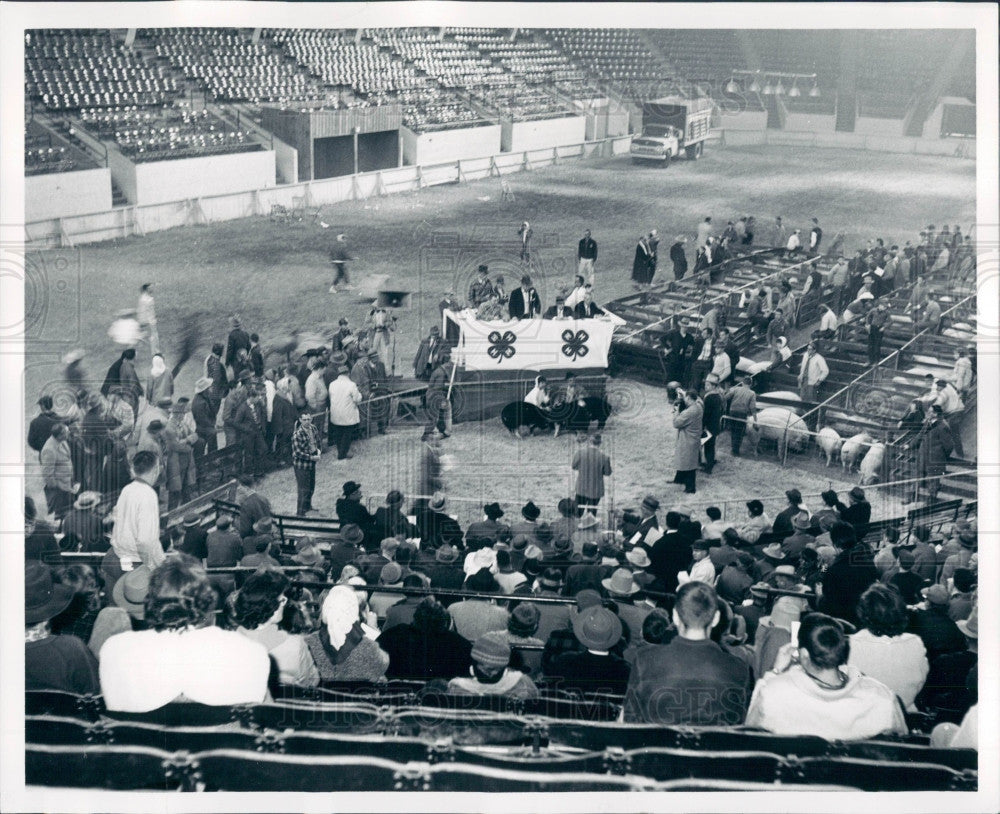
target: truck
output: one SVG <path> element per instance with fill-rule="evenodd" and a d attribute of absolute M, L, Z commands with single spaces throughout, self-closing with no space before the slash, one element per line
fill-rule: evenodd
<path fill-rule="evenodd" d="M 709 135 L 714 104 L 711 99 L 704 97 L 690 99 L 681 97 L 667 97 L 644 104 L 642 134 L 633 138 L 630 148 L 630 153 L 633 163 L 653 162 L 665 167 L 683 151 L 688 159 L 697 160 L 703 153 L 705 141 Z"/>

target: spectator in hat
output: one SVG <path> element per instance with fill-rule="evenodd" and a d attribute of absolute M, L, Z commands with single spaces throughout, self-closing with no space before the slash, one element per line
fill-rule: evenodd
<path fill-rule="evenodd" d="M 384 624 L 388 610 L 395 605 L 404 601 L 406 597 L 402 594 L 381 592 L 377 590 L 370 595 L 368 602 L 369 607 L 376 615 L 380 626 Z M 400 588 L 403 584 L 403 569 L 397 562 L 387 562 L 380 570 L 377 582 L 379 586 L 383 586 L 391 588 Z M 422 587 L 422 579 L 417 587 Z"/>
<path fill-rule="evenodd" d="M 449 679 L 466 675 L 472 665 L 471 656 L 472 644 L 455 632 L 452 619 L 446 608 L 432 597 L 420 597 L 413 612 L 411 622 L 386 627 L 379 638 L 379 647 L 389 655 L 389 665 L 385 675 L 389 678 L 416 681 L 429 681 L 435 679 Z"/>
<path fill-rule="evenodd" d="M 565 576 L 565 583 L 562 590 L 564 596 L 574 596 L 581 590 L 588 588 L 599 590 L 602 579 L 610 575 L 612 567 L 602 564 L 599 544 L 592 540 L 583 544 L 580 554 L 574 556 L 580 561 L 566 569 Z"/>
<path fill-rule="evenodd" d="M 601 528 L 601 524 L 597 516 L 588 511 L 583 514 L 578 523 L 577 528 L 572 535 L 572 553 L 577 556 L 582 555 L 583 547 L 588 543 L 598 544 L 604 538 L 604 534 Z"/>
<path fill-rule="evenodd" d="M 622 622 L 613 612 L 596 604 L 575 615 L 572 620 L 573 633 L 585 651 L 565 653 L 553 659 L 546 667 L 546 676 L 559 679 L 559 689 L 587 693 L 602 692 L 620 694 L 624 693 L 629 677 L 629 665 L 618 655 L 611 652 L 612 648 L 619 644 L 623 633 Z"/>
<path fill-rule="evenodd" d="M 810 532 L 812 525 L 808 512 L 800 512 L 792 516 L 793 534 L 785 537 L 781 544 L 783 552 L 790 561 L 796 562 L 803 549 L 814 543 L 815 539 Z"/>
<path fill-rule="evenodd" d="M 662 593 L 664 592 L 662 583 L 652 574 L 647 571 L 652 563 L 645 549 L 641 547 L 636 547 L 625 553 L 625 561 L 632 572 L 634 581 L 642 589 Z M 607 567 L 613 568 L 619 557 L 608 560 Z M 602 554 L 602 564 L 604 564 L 604 558 Z"/>
<path fill-rule="evenodd" d="M 348 681 L 379 681 L 389 666 L 389 657 L 372 638 L 362 623 L 360 597 L 350 585 L 338 585 L 330 590 L 322 604 L 321 619 L 324 626 L 317 632 L 306 636 L 306 642 L 318 668 L 321 682 Z"/>
<path fill-rule="evenodd" d="M 281 572 L 264 570 L 250 575 L 236 595 L 234 606 L 234 620 L 237 625 L 236 632 L 264 646 L 277 667 L 279 684 L 313 688 L 319 684 L 319 674 L 312 656 L 302 636 L 290 634 L 281 625 L 285 616 L 290 582 Z"/>
<path fill-rule="evenodd" d="M 791 642 L 791 631 L 793 623 L 797 623 L 808 606 L 796 597 L 779 595 L 774 600 L 770 613 L 759 618 L 754 639 L 754 657 L 751 665 L 755 676 L 762 676 L 773 668 L 780 649 Z"/>
<path fill-rule="evenodd" d="M 206 541 L 206 564 L 208 568 L 221 567 L 234 567 L 243 555 L 242 540 L 232 528 L 231 516 L 223 514 L 218 517 L 214 529 L 207 534 Z"/>
<path fill-rule="evenodd" d="M 536 636 L 541 614 L 537 605 L 529 601 L 517 603 L 511 610 L 506 638 L 512 649 L 510 667 L 532 676 L 541 676 L 541 664 L 542 648 L 545 643 Z M 523 648 L 540 648 L 536 650 L 520 649 Z"/>
<path fill-rule="evenodd" d="M 953 587 L 949 600 L 948 616 L 955 622 L 968 618 L 975 601 L 977 581 L 976 573 L 968 568 L 959 568 L 954 571 L 953 582 Z"/>
<path fill-rule="evenodd" d="M 761 501 L 754 499 L 747 502 L 748 519 L 736 529 L 740 539 L 748 543 L 756 543 L 761 534 L 771 531 L 773 522 L 767 514 Z"/>
<path fill-rule="evenodd" d="M 103 552 L 108 550 L 109 546 L 103 521 L 96 511 L 101 503 L 101 494 L 93 491 L 85 491 L 77 495 L 72 508 L 63 519 L 61 524 L 62 538 L 57 545 L 52 537 L 52 550 L 88 552 Z M 25 554 L 27 558 L 37 547 L 38 536 L 29 543 L 30 534 L 26 535 Z M 39 532 L 44 530 L 35 524 Z M 51 530 L 47 535 L 51 537 Z"/>
<path fill-rule="evenodd" d="M 241 537 L 247 537 L 254 533 L 253 528 L 256 522 L 262 518 L 273 516 L 269 500 L 254 489 L 252 476 L 243 475 L 238 479 L 246 494 L 240 501 L 240 508 L 236 523 L 236 529 Z"/>
<path fill-rule="evenodd" d="M 913 554 L 904 548 L 896 548 L 896 569 L 886 582 L 890 587 L 895 589 L 901 596 L 906 605 L 917 605 L 922 599 L 921 591 L 927 586 L 927 582 L 921 577 L 912 571 L 915 561 Z"/>
<path fill-rule="evenodd" d="M 919 637 L 926 649 L 928 659 L 933 660 L 941 654 L 962 650 L 965 646 L 965 640 L 960 630 L 948 614 L 950 597 L 947 589 L 938 583 L 921 590 L 923 602 L 909 615 L 908 631 Z"/>
<path fill-rule="evenodd" d="M 176 554 L 151 572 L 145 603 L 145 620 L 150 629 L 119 634 L 108 639 L 101 650 L 100 671 L 101 689 L 107 709 L 126 712 L 145 712 L 157 709 L 181 697 L 191 702 L 212 705 L 259 703 L 265 698 L 270 664 L 266 648 L 232 631 L 221 630 L 210 623 L 216 607 L 216 595 L 201 564 L 184 554 Z M 192 664 L 198 664 L 198 670 L 189 669 Z"/>
<path fill-rule="evenodd" d="M 530 499 L 521 509 L 522 520 L 516 522 L 511 525 L 511 533 L 515 536 L 520 534 L 524 534 L 528 536 L 529 540 L 537 542 L 537 538 L 538 520 L 541 514 L 540 510 Z"/>
<path fill-rule="evenodd" d="M 54 581 L 50 567 L 37 561 L 27 561 L 25 567 L 25 690 L 56 690 L 83 695 L 99 693 L 98 668 L 97 659 L 78 636 L 66 634 L 53 634 L 50 623 L 69 607 L 74 598 L 74 590 L 70 587 Z"/>
<path fill-rule="evenodd" d="M 827 570 L 822 582 L 822 595 L 819 607 L 821 611 L 852 623 L 856 621 L 857 601 L 868 587 L 877 581 L 878 574 L 873 563 L 870 549 L 862 541 L 858 543 L 853 526 L 839 521 L 830 528 L 831 541 L 837 552 L 836 557 Z"/>
<path fill-rule="evenodd" d="M 482 696 L 491 695 L 498 695 L 516 698 L 538 698 L 539 692 L 533 681 L 521 671 L 508 668 L 511 657 L 511 648 L 507 640 L 506 629 L 484 633 L 476 639 L 471 652 L 472 664 L 469 677 L 455 677 L 448 682 L 448 692 L 453 694 Z"/>
<path fill-rule="evenodd" d="M 217 452 L 218 446 L 216 422 L 219 405 L 213 399 L 212 394 L 213 382 L 211 378 L 203 376 L 196 381 L 194 388 L 194 395 L 191 402 L 191 416 L 195 425 L 195 431 L 198 439 L 193 448 L 193 454 L 197 458 L 209 453 Z"/>
<path fill-rule="evenodd" d="M 570 618 L 570 610 L 566 604 L 544 603 L 537 606 L 540 614 L 539 625 L 535 633 L 536 637 L 547 643 L 554 631 L 567 629 Z M 532 588 L 533 595 L 540 597 L 560 597 L 562 588 L 562 576 L 559 570 L 550 568 L 539 572 Z M 532 580 L 532 571 L 536 571 L 541 568 L 541 561 L 529 556 L 525 562 L 525 574 Z M 531 546 L 527 551 L 531 552 Z"/>
<path fill-rule="evenodd" d="M 504 516 L 504 512 L 498 503 L 494 502 L 483 506 L 483 519 L 471 523 L 466 530 L 466 538 L 475 537 L 486 539 L 493 543 L 497 542 L 502 529 L 510 529 L 506 525 L 499 522 L 500 518 Z"/>
<path fill-rule="evenodd" d="M 342 527 L 347 524 L 353 524 L 359 527 L 363 533 L 365 546 L 375 545 L 376 531 L 374 517 L 362 503 L 362 497 L 361 484 L 353 481 L 348 481 L 343 484 L 341 497 L 336 500 L 335 510 Z"/>
<path fill-rule="evenodd" d="M 462 547 L 463 533 L 461 527 L 456 520 L 446 513 L 447 503 L 446 495 L 439 491 L 434 494 L 426 505 L 417 509 L 416 514 L 416 519 L 422 541 L 431 548 L 435 548 L 446 543 L 458 547 Z"/>
<path fill-rule="evenodd" d="M 716 576 L 715 567 L 709 556 L 710 540 L 698 539 L 691 544 L 692 561 L 688 570 L 680 571 L 677 575 L 678 584 L 682 585 L 690 581 L 700 581 L 711 586 L 715 586 Z"/>
<path fill-rule="evenodd" d="M 977 550 L 978 544 L 978 533 L 971 529 L 962 529 L 958 534 L 958 545 L 955 551 L 946 557 L 942 566 L 939 583 L 946 586 L 952 580 L 957 569 L 962 568 L 968 568 Z"/>
<path fill-rule="evenodd" d="M 780 543 L 772 543 L 761 548 L 761 556 L 756 562 L 756 573 L 761 578 L 767 580 L 777 567 L 785 563 L 786 557 L 781 547 Z"/>
<path fill-rule="evenodd" d="M 630 569 L 622 567 L 616 569 L 605 579 L 601 580 L 601 587 L 617 608 L 616 613 L 625 626 L 630 640 L 640 637 L 643 621 L 655 607 L 653 603 L 645 601 L 641 586 L 636 581 Z"/>
<path fill-rule="evenodd" d="M 649 549 L 650 571 L 663 586 L 666 593 L 674 593 L 678 584 L 678 574 L 688 568 L 692 558 L 691 545 L 687 538 L 680 534 L 681 515 L 674 511 L 667 511 L 665 518 L 665 531 Z"/>
<path fill-rule="evenodd" d="M 884 734 L 908 734 L 902 710 L 890 689 L 847 663 L 851 645 L 839 621 L 823 614 L 812 613 L 806 616 L 799 629 L 797 640 L 781 650 L 774 671 L 760 677 L 754 690 L 745 724 L 783 735 L 814 735 L 831 741 L 868 739 Z"/>
<path fill-rule="evenodd" d="M 978 609 L 974 607 L 967 620 L 959 620 L 957 624 L 965 639 L 965 648 L 941 654 L 931 659 L 929 672 L 923 687 L 916 700 L 917 708 L 934 715 L 937 720 L 960 721 L 977 699 L 975 680 L 971 680 L 978 665 Z"/>
<path fill-rule="evenodd" d="M 663 725 L 737 725 L 742 723 L 750 694 L 752 679 L 749 668 L 738 658 L 723 651 L 710 637 L 710 632 L 720 619 L 717 594 L 712 587 L 696 580 L 678 589 L 671 618 L 679 634 L 666 645 L 639 649 L 632 668 L 626 693 L 623 715 L 625 721 L 652 723 Z"/>
<path fill-rule="evenodd" d="M 576 473 L 576 503 L 578 508 L 596 513 L 597 508 L 605 493 L 604 478 L 612 474 L 610 457 L 600 449 L 602 439 L 599 432 L 589 436 L 587 445 L 580 448 L 574 455 L 571 466 Z"/>
<path fill-rule="evenodd" d="M 654 544 L 660 537 L 662 533 L 660 529 L 657 514 L 660 504 L 659 499 L 648 493 L 643 499 L 639 507 L 639 520 L 627 541 L 631 545 L 643 545 L 647 550 L 651 550 Z"/>
<path fill-rule="evenodd" d="M 276 545 L 280 542 L 280 537 L 271 517 L 263 517 L 255 523 L 253 529 L 253 534 L 242 539 L 243 551 L 244 556 L 252 554 L 260 550 L 257 545 L 262 542 L 266 544 L 265 551 L 270 549 L 272 545 Z"/>
<path fill-rule="evenodd" d="M 405 498 L 401 491 L 393 489 L 386 496 L 385 506 L 379 507 L 375 512 L 373 518 L 374 533 L 373 542 L 376 537 L 378 542 L 387 537 L 402 535 L 406 538 L 414 538 L 419 536 L 419 529 L 407 519 L 402 510 Z"/>
<path fill-rule="evenodd" d="M 752 573 L 754 565 L 753 557 L 748 553 L 743 551 L 736 553 L 734 560 L 722 568 L 715 585 L 720 598 L 734 605 L 739 605 L 747 599 L 753 580 Z"/>
<path fill-rule="evenodd" d="M 444 590 L 462 590 L 466 576 L 458 562 L 459 553 L 457 549 L 448 543 L 439 547 L 434 551 L 435 561 L 434 565 L 425 568 L 426 575 L 430 578 L 432 587 Z M 439 597 L 446 607 L 455 602 L 455 598 L 447 597 Z"/>
<path fill-rule="evenodd" d="M 184 537 L 179 550 L 203 562 L 207 559 L 207 532 L 202 525 L 201 515 L 196 512 L 188 512 L 183 519 Z"/>
<path fill-rule="evenodd" d="M 796 487 L 785 491 L 788 504 L 774 519 L 772 530 L 774 535 L 783 538 L 792 535 L 795 531 L 791 521 L 793 517 L 805 511 L 808 516 L 808 510 L 803 507 L 801 493 Z"/>
<path fill-rule="evenodd" d="M 456 631 L 470 642 L 475 642 L 480 636 L 489 631 L 506 630 L 508 622 L 508 613 L 506 609 L 496 604 L 496 600 L 492 598 L 464 599 L 449 606 L 448 610 L 454 621 Z M 464 590 L 487 594 L 501 594 L 501 589 L 488 568 L 484 568 L 465 579 Z"/>
<path fill-rule="evenodd" d="M 848 492 L 849 505 L 838 504 L 841 521 L 849 524 L 854 527 L 857 539 L 861 540 L 866 535 L 871 516 L 871 505 L 867 500 L 863 489 L 856 486 Z"/>
<path fill-rule="evenodd" d="M 862 627 L 850 637 L 850 652 L 848 663 L 863 673 L 882 682 L 898 696 L 906 708 L 912 710 L 915 698 L 928 674 L 928 654 L 919 636 L 907 632 L 907 612 L 903 599 L 896 590 L 880 584 L 874 584 L 861 595 L 857 605 L 857 617 Z"/>

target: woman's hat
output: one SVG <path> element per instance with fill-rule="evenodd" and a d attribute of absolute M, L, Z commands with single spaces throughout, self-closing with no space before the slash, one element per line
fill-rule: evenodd
<path fill-rule="evenodd" d="M 773 543 L 762 548 L 762 554 L 769 559 L 778 560 L 782 560 L 786 557 L 780 543 Z"/>
<path fill-rule="evenodd" d="M 357 524 L 349 523 L 342 526 L 340 530 L 340 536 L 343 541 L 349 544 L 354 545 L 360 544 L 364 538 L 364 533 Z"/>
<path fill-rule="evenodd" d="M 362 485 L 353 481 L 349 481 L 344 484 L 342 489 L 344 496 L 349 496 L 354 493 L 360 491 Z"/>
<path fill-rule="evenodd" d="M 475 641 L 471 653 L 472 660 L 483 667 L 501 668 L 506 667 L 509 663 L 511 651 L 505 631 L 492 631 L 482 635 Z"/>
<path fill-rule="evenodd" d="M 453 546 L 446 544 L 438 548 L 435 554 L 435 561 L 448 564 L 453 563 L 458 559 L 458 552 Z"/>
<path fill-rule="evenodd" d="M 83 491 L 77 498 L 74 503 L 74 508 L 79 509 L 88 509 L 97 507 L 101 502 L 101 497 L 100 493 L 93 491 Z"/>
<path fill-rule="evenodd" d="M 496 520 L 505 515 L 504 512 L 497 502 L 484 505 L 484 514 L 492 520 Z"/>
<path fill-rule="evenodd" d="M 639 568 L 646 568 L 650 566 L 651 562 L 645 549 L 637 546 L 626 554 L 626 559 L 633 565 Z"/>
<path fill-rule="evenodd" d="M 144 605 L 149 589 L 151 571 L 146 565 L 142 565 L 122 575 L 115 584 L 112 592 L 112 596 L 115 603 L 132 617 L 139 620 L 144 620 L 145 609 Z"/>
<path fill-rule="evenodd" d="M 577 527 L 582 530 L 596 527 L 600 524 L 597 516 L 587 511 L 582 517 Z"/>
<path fill-rule="evenodd" d="M 967 619 L 956 622 L 956 625 L 963 634 L 968 637 L 978 639 L 978 605 L 974 606 L 970 615 Z"/>
<path fill-rule="evenodd" d="M 194 386 L 194 393 L 197 394 L 203 392 L 213 386 L 213 380 L 208 377 L 200 377 L 196 382 Z"/>
<path fill-rule="evenodd" d="M 640 586 L 635 583 L 632 572 L 625 568 L 619 568 L 613 572 L 612 576 L 601 581 L 603 586 L 611 595 L 618 596 L 630 596 L 640 591 Z"/>
<path fill-rule="evenodd" d="M 33 561 L 25 564 L 25 624 L 32 625 L 52 619 L 68 607 L 74 596 L 73 588 L 53 582 L 51 569 L 41 562 Z"/>
<path fill-rule="evenodd" d="M 619 642 L 622 636 L 622 624 L 618 617 L 609 610 L 601 606 L 593 606 L 577 614 L 572 620 L 573 631 L 580 643 L 589 649 L 603 651 L 608 650 Z"/>
<path fill-rule="evenodd" d="M 521 513 L 527 520 L 532 521 L 537 520 L 541 513 L 539 509 L 532 501 L 528 501 L 528 503 L 522 508 Z"/>

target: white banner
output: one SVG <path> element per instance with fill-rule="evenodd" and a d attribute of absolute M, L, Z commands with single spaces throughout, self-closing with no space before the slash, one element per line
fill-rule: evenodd
<path fill-rule="evenodd" d="M 478 320 L 468 312 L 446 312 L 446 316 L 454 321 L 460 328 L 459 344 L 455 351 L 455 362 L 469 370 L 539 370 L 569 368 L 606 368 L 615 322 L 607 318 L 581 319 L 539 319 L 486 322 Z"/>

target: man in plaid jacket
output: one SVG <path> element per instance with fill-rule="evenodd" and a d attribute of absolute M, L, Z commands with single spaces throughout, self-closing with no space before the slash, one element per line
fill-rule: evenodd
<path fill-rule="evenodd" d="M 313 509 L 311 501 L 315 488 L 315 466 L 320 457 L 320 451 L 315 426 L 307 409 L 299 414 L 292 436 L 292 458 L 297 487 L 297 505 L 296 514 L 301 517 Z"/>

